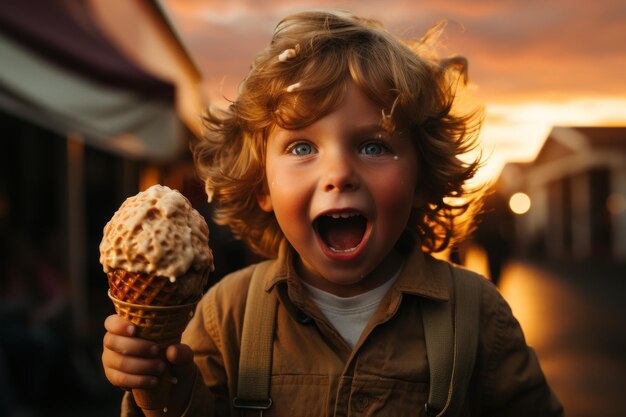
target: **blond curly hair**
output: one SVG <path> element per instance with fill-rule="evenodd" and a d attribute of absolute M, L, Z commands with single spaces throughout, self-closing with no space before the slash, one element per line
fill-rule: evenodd
<path fill-rule="evenodd" d="M 215 202 L 215 222 L 228 225 L 236 237 L 242 239 L 258 254 L 274 258 L 284 236 L 273 214 L 260 209 L 256 197 L 267 192 L 265 172 L 265 146 L 269 131 L 275 124 L 288 130 L 305 127 L 333 111 L 340 103 L 349 82 L 353 82 L 375 103 L 381 106 L 383 127 L 393 130 L 396 120 L 407 126 L 419 152 L 418 186 L 424 202 L 414 209 L 407 227 L 417 232 L 424 250 L 430 252 L 441 251 L 467 232 L 467 216 L 478 200 L 466 184 L 479 167 L 479 159 L 464 163 L 459 157 L 476 148 L 478 133 L 482 119 L 479 112 L 462 115 L 453 114 L 452 109 L 458 83 L 466 79 L 468 62 L 462 57 L 441 59 L 433 53 L 432 45 L 443 25 L 436 25 L 420 40 L 410 43 L 395 38 L 377 21 L 361 18 L 345 11 L 311 11 L 288 16 L 277 25 L 270 44 L 257 55 L 248 74 L 240 85 L 237 99 L 226 109 L 211 109 L 205 116 L 206 134 L 192 145 L 195 163 L 210 200 Z"/>

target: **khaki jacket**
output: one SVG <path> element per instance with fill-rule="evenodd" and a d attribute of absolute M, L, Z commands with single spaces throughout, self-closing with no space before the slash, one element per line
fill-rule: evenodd
<path fill-rule="evenodd" d="M 420 298 L 448 301 L 451 291 L 444 276 L 426 274 L 433 259 L 418 250 L 413 251 L 400 276 L 386 295 L 355 346 L 352 350 L 304 292 L 292 264 L 292 251 L 283 247 L 278 258 L 266 272 L 264 289 L 279 297 L 273 353 L 271 388 L 272 405 L 262 416 L 298 417 L 315 416 L 426 416 L 424 406 L 427 401 L 429 388 L 429 372 L 420 307 Z M 562 407 L 548 386 L 533 350 L 527 346 L 521 328 L 507 304 L 493 285 L 485 279 L 482 289 L 478 352 L 474 371 L 465 403 L 459 416 L 524 416 L 535 417 L 563 415 Z M 230 406 L 236 391 L 240 342 L 248 287 L 255 265 L 230 274 L 208 291 L 199 304 L 195 315 L 183 335 L 183 341 L 192 347 L 196 355 L 195 360 L 202 378 L 197 378 L 186 416 L 238 416 L 239 412 Z M 123 402 L 122 415 L 131 416 L 138 412 L 128 393 Z"/>

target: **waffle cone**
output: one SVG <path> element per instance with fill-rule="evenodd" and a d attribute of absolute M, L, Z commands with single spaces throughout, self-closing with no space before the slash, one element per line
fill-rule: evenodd
<path fill-rule="evenodd" d="M 116 313 L 134 324 L 137 328 L 137 336 L 158 343 L 164 355 L 166 346 L 180 342 L 182 333 L 194 313 L 197 302 L 173 306 L 154 306 L 129 303 L 118 299 L 109 291 L 109 295 L 115 307 Z M 156 387 L 149 389 L 133 389 L 133 395 L 138 406 L 146 410 L 166 409 L 169 398 L 171 387 L 174 382 L 168 370 L 160 378 Z"/>
<path fill-rule="evenodd" d="M 197 300 L 201 295 L 208 278 L 208 270 L 202 271 L 191 271 L 177 278 L 175 282 L 171 282 L 169 278 L 145 273 L 132 272 L 121 269 L 116 269 L 107 273 L 109 288 L 111 295 L 118 300 L 139 305 L 162 306 L 176 306 L 190 303 Z"/>

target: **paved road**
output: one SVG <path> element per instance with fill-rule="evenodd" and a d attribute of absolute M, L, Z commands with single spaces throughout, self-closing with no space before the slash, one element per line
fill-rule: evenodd
<path fill-rule="evenodd" d="M 626 417 L 626 265 L 604 264 L 584 264 L 572 262 L 550 263 L 533 263 L 516 261 L 508 264 L 503 271 L 500 288 L 525 331 L 528 343 L 536 349 L 546 375 L 554 390 L 564 405 L 567 417 Z"/>

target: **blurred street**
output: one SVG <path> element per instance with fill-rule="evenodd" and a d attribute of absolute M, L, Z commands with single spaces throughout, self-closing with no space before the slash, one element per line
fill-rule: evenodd
<path fill-rule="evenodd" d="M 626 265 L 603 263 L 550 262 L 534 263 L 514 261 L 505 266 L 500 284 L 502 292 L 525 331 L 528 343 L 536 349 L 544 371 L 553 389 L 565 407 L 565 415 L 569 417 L 626 417 L 626 323 Z"/>

